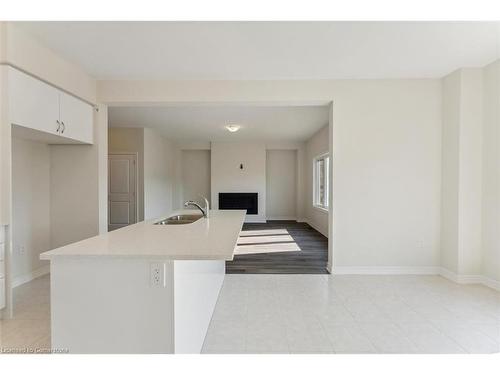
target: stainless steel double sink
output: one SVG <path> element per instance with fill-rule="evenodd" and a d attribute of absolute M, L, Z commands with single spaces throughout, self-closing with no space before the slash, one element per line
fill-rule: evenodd
<path fill-rule="evenodd" d="M 154 223 L 156 225 L 169 225 L 188 224 L 192 223 L 203 217 L 203 215 L 183 214 L 179 215 L 177 215 L 171 216 L 167 218 Z"/>

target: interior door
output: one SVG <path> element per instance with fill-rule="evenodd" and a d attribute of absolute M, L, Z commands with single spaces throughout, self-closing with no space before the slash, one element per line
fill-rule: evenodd
<path fill-rule="evenodd" d="M 137 185 L 136 181 L 137 177 L 137 155 L 133 154 L 109 154 L 108 167 L 108 230 L 111 231 L 137 222 L 137 199 L 136 195 Z"/>

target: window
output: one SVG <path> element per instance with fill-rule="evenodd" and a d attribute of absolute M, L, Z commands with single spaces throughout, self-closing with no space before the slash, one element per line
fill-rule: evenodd
<path fill-rule="evenodd" d="M 329 158 L 328 154 L 324 154 L 315 158 L 313 168 L 314 173 L 313 174 L 313 190 L 314 194 L 313 199 L 313 203 L 315 207 L 326 210 L 328 209 L 329 195 Z"/>

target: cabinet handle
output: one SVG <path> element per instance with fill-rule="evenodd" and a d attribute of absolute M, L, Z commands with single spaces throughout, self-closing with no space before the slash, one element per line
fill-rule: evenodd
<path fill-rule="evenodd" d="M 56 131 L 57 132 L 61 131 L 60 130 L 61 124 L 59 120 L 56 120 L 57 126 L 58 124 Z"/>
<path fill-rule="evenodd" d="M 65 125 L 64 122 L 61 122 L 61 123 L 63 127 L 61 131 L 61 133 L 64 133 L 65 129 Z"/>

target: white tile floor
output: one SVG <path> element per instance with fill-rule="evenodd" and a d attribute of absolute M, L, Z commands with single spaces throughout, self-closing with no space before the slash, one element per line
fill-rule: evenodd
<path fill-rule="evenodd" d="M 227 275 L 203 348 L 203 353 L 492 353 L 500 351 L 500 293 L 480 285 L 458 285 L 438 276 L 342 276 L 320 275 Z"/>
<path fill-rule="evenodd" d="M 14 289 L 14 315 L 13 319 L 8 319 L 0 320 L 0 353 L 8 353 L 13 352 L 43 353 L 50 350 L 50 279 L 48 275 L 34 280 Z"/>
<path fill-rule="evenodd" d="M 500 351 L 500 293 L 479 285 L 459 285 L 437 276 L 342 276 L 320 275 L 227 275 L 204 345 L 203 353 L 491 353 Z M 15 289 L 16 305 L 14 319 L 0 320 L 0 348 L 17 348 L 43 352 L 50 347 L 49 277 L 45 276 Z"/>

